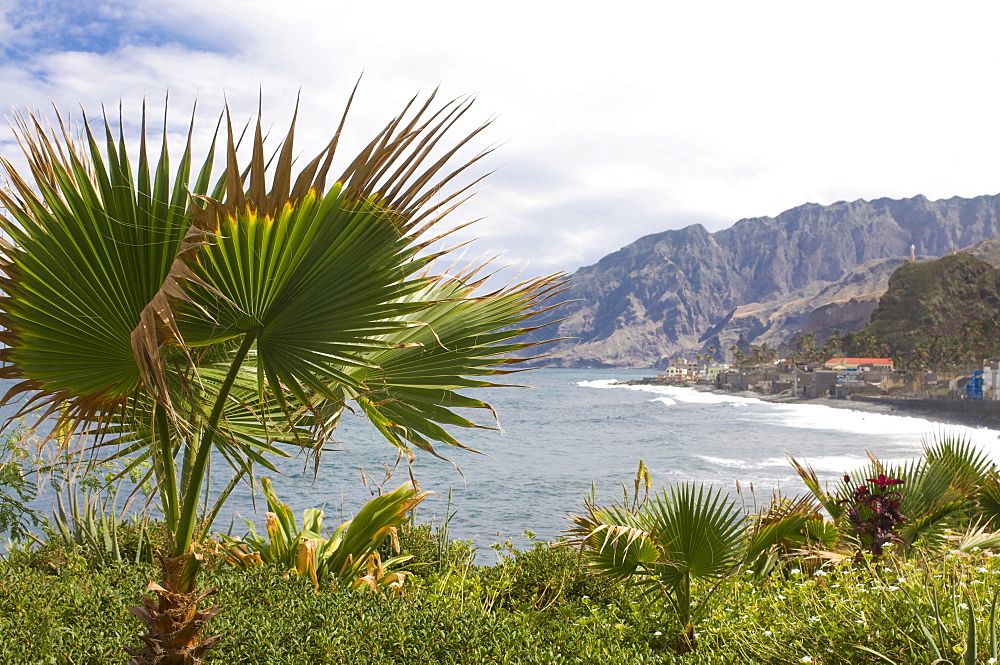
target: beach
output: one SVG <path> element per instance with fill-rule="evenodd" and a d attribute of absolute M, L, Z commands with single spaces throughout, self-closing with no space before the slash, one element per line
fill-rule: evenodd
<path fill-rule="evenodd" d="M 848 399 L 836 399 L 828 397 L 811 398 L 793 397 L 786 395 L 765 395 L 751 391 L 733 393 L 726 391 L 713 390 L 709 392 L 759 399 L 767 402 L 785 404 L 812 404 L 862 412 L 915 417 L 945 424 L 975 428 L 1000 429 L 1000 401 L 916 398 L 875 397 L 855 395 Z"/>

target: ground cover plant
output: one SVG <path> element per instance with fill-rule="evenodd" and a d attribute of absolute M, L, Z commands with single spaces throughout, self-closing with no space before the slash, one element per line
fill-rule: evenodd
<path fill-rule="evenodd" d="M 276 150 L 266 141 L 260 117 L 245 139 L 224 112 L 207 153 L 197 159 L 192 150 L 193 117 L 181 158 L 171 167 L 165 126 L 158 156 L 147 139 L 145 110 L 137 146 L 126 139 L 125 123 L 83 118 L 79 137 L 60 116 L 55 130 L 33 115 L 15 118 L 15 132 L 28 166 L 24 174 L 0 156 L 9 189 L 0 191 L 0 227 L 12 241 L 0 247 L 2 340 L 0 377 L 13 382 L 2 404 L 27 396 L 21 408 L 54 418 L 53 439 L 91 464 L 128 457 L 131 469 L 147 463 L 168 540 L 161 549 L 159 580 L 133 612 L 147 627 L 140 647 L 128 646 L 135 663 L 197 663 L 222 637 L 201 634 L 219 608 L 203 608 L 198 579 L 214 516 L 238 482 L 254 480 L 256 469 L 275 470 L 268 458 L 301 449 L 318 460 L 345 407 L 358 411 L 406 457 L 416 448 L 435 454 L 434 444 L 461 446 L 448 427 L 482 427 L 459 413 L 491 407 L 459 390 L 493 385 L 485 377 L 507 371 L 528 317 L 559 285 L 554 278 L 535 279 L 491 291 L 483 289 L 482 264 L 447 273 L 434 267 L 450 250 L 431 249 L 449 231 L 440 226 L 474 184 L 456 179 L 484 153 L 456 162 L 456 155 L 483 127 L 452 140 L 447 136 L 470 106 L 464 101 L 435 106 L 432 94 L 423 104 L 411 103 L 362 149 L 336 178 L 330 172 L 347 116 L 346 109 L 331 141 L 312 160 L 294 160 L 294 119 Z M 3 503 L 0 514 L 12 530 L 22 525 Z M 223 486 L 219 500 L 208 503 L 210 478 Z M 229 465 L 211 470 L 213 456 Z M 217 142 L 223 165 L 216 169 Z"/>
<path fill-rule="evenodd" d="M 697 650 L 678 655 L 664 625 L 666 610 L 636 588 L 592 576 L 573 549 L 538 543 L 528 550 L 507 553 L 493 567 L 461 566 L 409 579 L 404 596 L 359 590 L 315 593 L 311 581 L 262 567 L 244 570 L 213 564 L 203 574 L 231 610 L 214 619 L 229 636 L 226 649 L 209 653 L 206 662 L 333 663 L 383 662 L 434 663 L 491 662 L 524 663 L 869 663 L 931 663 L 937 649 L 943 659 L 956 665 L 966 662 L 970 616 L 977 629 L 977 663 L 989 662 L 993 604 L 1000 579 L 1000 559 L 991 550 L 942 552 L 906 560 L 896 557 L 891 545 L 881 559 L 866 554 L 859 565 L 852 557 L 821 567 L 807 567 L 800 562 L 781 562 L 767 579 L 746 571 L 729 577 L 714 591 L 712 599 L 694 627 Z M 100 663 L 115 659 L 136 632 L 126 606 L 139 596 L 138 588 L 156 568 L 147 564 L 119 564 L 94 568 L 84 558 L 51 559 L 57 554 L 34 547 L 31 552 L 14 552 L 0 567 L 0 657 L 6 662 Z"/>
<path fill-rule="evenodd" d="M 486 568 L 474 565 L 469 544 L 447 539 L 447 518 L 439 525 L 399 522 L 399 555 L 415 557 L 406 566 L 414 571 L 401 595 L 362 584 L 359 588 L 324 586 L 318 594 L 312 580 L 261 565 L 243 571 L 222 555 L 207 557 L 204 575 L 230 610 L 214 620 L 230 636 L 226 650 L 209 653 L 206 662 L 343 663 L 369 662 L 648 663 L 989 663 L 997 654 L 997 615 L 1000 584 L 1000 537 L 991 525 L 992 503 L 984 498 L 997 470 L 959 440 L 929 444 L 924 457 L 893 471 L 875 461 L 821 497 L 842 510 L 837 517 L 806 512 L 802 500 L 776 501 L 747 517 L 720 573 L 691 575 L 690 612 L 642 581 L 643 575 L 608 575 L 600 557 L 571 546 L 573 542 L 541 543 L 518 552 L 509 543 L 498 545 L 499 562 Z M 17 546 L 0 565 L 0 658 L 7 662 L 107 662 L 134 636 L 135 628 L 125 607 L 138 599 L 140 583 L 156 570 L 150 564 L 128 559 L 109 561 L 87 549 L 66 548 L 55 538 Z M 641 516 L 646 501 L 654 501 L 649 517 L 661 520 L 736 514 L 734 506 L 716 492 L 680 485 L 674 493 L 639 494 L 649 477 L 640 470 L 633 497 L 622 499 L 619 509 Z M 924 522 L 917 531 L 904 520 L 884 527 L 878 553 L 864 520 L 879 521 L 874 495 L 899 503 Z M 681 554 L 697 564 L 700 550 L 673 543 L 648 565 L 667 568 L 661 579 L 677 579 Z M 945 487 L 947 511 L 937 499 L 906 497 L 906 487 L 934 487 L 942 464 L 956 471 Z M 696 519 L 682 528 L 704 536 L 704 525 Z M 655 547 L 664 534 L 648 527 L 646 539 Z M 960 502 L 948 489 L 959 485 L 968 493 Z M 790 526 L 775 538 L 775 524 Z M 904 536 L 922 535 L 909 544 Z"/>
<path fill-rule="evenodd" d="M 757 580 L 763 589 L 785 568 L 808 569 L 827 576 L 827 567 L 852 564 L 875 572 L 877 564 L 913 566 L 912 560 L 952 551 L 966 552 L 1000 545 L 995 496 L 998 479 L 997 467 L 965 440 L 946 437 L 925 446 L 924 455 L 899 467 L 889 467 L 873 457 L 868 467 L 845 477 L 831 492 L 823 488 L 812 470 L 791 459 L 810 493 L 790 499 L 775 495 L 761 513 L 748 512 L 718 488 L 684 482 L 639 500 L 639 484 L 650 482 L 641 461 L 632 499 L 601 507 L 590 498 L 584 503 L 585 513 L 572 518 L 570 533 L 587 567 L 600 575 L 627 582 L 652 600 L 658 600 L 665 618 L 664 630 L 675 653 L 681 655 L 699 649 L 699 623 L 716 605 L 725 590 L 733 591 L 732 579 Z M 967 613 L 963 662 L 974 662 L 978 650 L 971 595 L 961 604 Z M 914 610 L 915 623 L 908 627 L 924 635 L 937 654 L 940 650 L 913 598 L 905 591 L 899 609 Z M 874 645 L 856 642 L 852 646 L 885 661 L 894 660 Z M 990 602 L 991 657 L 995 657 L 995 600 Z M 949 598 L 970 594 L 964 589 L 951 589 Z M 946 630 L 939 624 L 938 638 L 943 642 Z M 941 610 L 935 596 L 933 606 L 937 617 Z M 936 587 L 932 581 L 913 591 Z M 896 557 L 885 556 L 894 545 Z M 869 588 L 854 585 L 862 594 Z M 808 622 L 820 621 L 818 612 Z M 939 652 L 938 663 L 947 661 Z"/>

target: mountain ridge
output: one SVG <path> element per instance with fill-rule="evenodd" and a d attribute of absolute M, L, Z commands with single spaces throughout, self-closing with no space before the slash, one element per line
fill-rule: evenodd
<path fill-rule="evenodd" d="M 656 366 L 672 355 L 702 349 L 710 343 L 707 331 L 740 322 L 754 302 L 777 312 L 798 291 L 816 308 L 838 299 L 832 296 L 826 301 L 816 297 L 866 263 L 909 258 L 911 244 L 920 256 L 939 256 L 1000 234 L 1000 194 L 969 198 L 955 197 L 932 201 L 921 195 L 909 198 L 841 201 L 825 206 L 808 202 L 772 217 L 746 218 L 721 231 L 709 232 L 700 223 L 647 235 L 574 273 L 565 303 L 545 314 L 548 321 L 563 319 L 548 336 L 573 338 L 552 345 L 546 364 L 558 366 Z M 744 322 L 746 341 L 788 334 L 791 324 L 803 327 L 810 312 L 798 313 L 779 326 L 768 318 Z M 847 299 L 865 294 L 854 292 Z"/>

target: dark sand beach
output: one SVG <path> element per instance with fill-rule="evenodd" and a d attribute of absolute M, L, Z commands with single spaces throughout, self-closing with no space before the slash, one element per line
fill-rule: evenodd
<path fill-rule="evenodd" d="M 777 403 L 804 404 L 815 404 L 858 411 L 923 418 L 935 422 L 972 428 L 984 428 L 1000 430 L 1000 401 L 939 399 L 929 398 L 902 398 L 854 396 L 850 399 L 836 399 L 825 397 L 810 399 L 779 395 L 770 396 L 751 392 L 744 392 L 739 395 Z"/>

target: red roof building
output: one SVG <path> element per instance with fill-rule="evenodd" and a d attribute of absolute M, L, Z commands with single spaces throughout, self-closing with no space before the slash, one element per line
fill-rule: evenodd
<path fill-rule="evenodd" d="M 825 368 L 833 370 L 839 369 L 856 371 L 860 370 L 879 369 L 883 369 L 894 370 L 894 365 L 892 359 L 888 358 L 833 358 L 829 360 L 824 364 Z"/>

